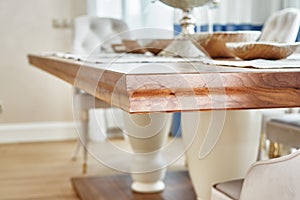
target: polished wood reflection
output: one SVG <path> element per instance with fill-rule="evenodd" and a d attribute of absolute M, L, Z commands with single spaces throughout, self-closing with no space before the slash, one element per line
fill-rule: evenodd
<path fill-rule="evenodd" d="M 29 55 L 29 62 L 33 65 L 52 74 L 73 85 L 84 90 L 102 100 L 131 113 L 167 112 L 186 111 L 212 110 L 225 109 L 251 109 L 266 108 L 289 107 L 300 107 L 300 68 L 286 69 L 260 69 L 212 66 L 206 65 L 199 63 L 160 63 L 142 63 L 117 63 L 109 65 L 103 64 L 94 64 L 46 56 L 33 55 Z"/>

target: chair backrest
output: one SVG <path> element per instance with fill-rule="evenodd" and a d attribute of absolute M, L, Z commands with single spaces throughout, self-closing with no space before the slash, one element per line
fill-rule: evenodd
<path fill-rule="evenodd" d="M 287 8 L 282 10 L 274 12 L 266 21 L 262 30 L 262 34 L 259 40 L 262 41 L 283 42 L 295 42 L 299 30 L 300 22 L 300 10 L 296 8 Z"/>
<path fill-rule="evenodd" d="M 248 172 L 244 181 L 241 193 L 240 200 L 264 200 L 268 199 L 277 200 L 300 200 L 300 149 L 294 153 L 289 155 L 274 159 L 263 161 L 258 162 L 251 167 Z"/>
<path fill-rule="evenodd" d="M 112 52 L 111 43 L 121 43 L 122 38 L 126 39 L 130 38 L 128 33 L 126 33 L 128 27 L 125 22 L 121 20 L 110 18 L 105 18 L 93 16 L 81 16 L 74 19 L 73 38 L 73 53 L 88 53 L 95 50 L 100 52 L 103 48 L 106 52 Z"/>

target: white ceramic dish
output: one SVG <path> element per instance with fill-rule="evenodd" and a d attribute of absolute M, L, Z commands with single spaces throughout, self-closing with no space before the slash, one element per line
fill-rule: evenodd
<path fill-rule="evenodd" d="M 225 44 L 228 42 L 251 42 L 256 41 L 259 37 L 261 33 L 260 31 L 227 31 L 225 32 L 215 32 L 211 33 L 205 32 L 196 34 L 191 36 L 191 38 L 194 42 L 196 46 L 201 46 L 207 53 L 209 55 L 213 58 L 221 58 L 234 57 L 234 56 L 231 51 L 227 49 Z"/>
<path fill-rule="evenodd" d="M 292 54 L 295 50 L 299 47 L 300 43 L 297 42 L 293 43 L 288 43 L 266 42 L 239 42 L 237 43 L 226 43 L 226 47 L 237 57 L 244 60 L 259 59 L 263 59 L 276 60 L 285 58 Z"/>

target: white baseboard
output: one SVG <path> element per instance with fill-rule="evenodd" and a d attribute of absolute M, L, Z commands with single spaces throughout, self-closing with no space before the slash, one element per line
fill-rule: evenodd
<path fill-rule="evenodd" d="M 74 122 L 45 122 L 41 123 L 35 123 L 13 124 L 0 124 L 0 143 L 11 143 L 30 142 L 53 141 L 59 141 L 75 139 L 77 138 L 77 134 L 75 124 Z"/>

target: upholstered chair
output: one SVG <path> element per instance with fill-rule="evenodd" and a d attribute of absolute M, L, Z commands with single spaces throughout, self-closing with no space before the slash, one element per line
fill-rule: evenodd
<path fill-rule="evenodd" d="M 258 162 L 251 166 L 245 178 L 246 179 L 235 180 L 216 184 L 212 187 L 212 191 L 211 200 L 265 200 L 269 199 L 276 200 L 296 200 L 300 199 L 300 172 L 299 168 L 300 164 L 300 149 L 294 153 L 287 156 L 282 157 Z"/>
<path fill-rule="evenodd" d="M 115 43 L 121 43 L 121 39 L 129 39 L 128 27 L 125 22 L 121 20 L 109 18 L 104 18 L 93 16 L 81 16 L 74 19 L 73 36 L 73 53 L 78 54 L 91 54 L 95 55 L 101 53 L 109 53 L 113 52 L 111 45 Z M 100 100 L 95 98 L 84 91 L 74 88 L 74 106 L 76 109 L 77 115 L 81 123 L 81 130 L 80 130 L 81 141 L 79 140 L 75 151 L 73 156 L 73 160 L 75 160 L 79 152 L 81 146 L 81 142 L 86 145 L 89 143 L 89 110 L 95 108 L 109 109 L 111 106 Z M 118 134 L 119 136 L 121 131 L 117 125 L 114 127 L 106 128 L 105 130 L 107 137 Z M 87 167 L 87 149 L 83 147 L 83 171 L 85 174 Z M 99 124 L 106 124 L 107 120 L 106 119 L 111 112 L 105 112 L 104 110 L 104 115 L 101 120 L 104 122 Z"/>
<path fill-rule="evenodd" d="M 295 42 L 299 30 L 300 20 L 300 10 L 296 8 L 285 8 L 287 9 L 280 10 L 273 13 L 267 20 L 264 24 L 262 31 L 262 34 L 259 40 L 262 41 L 278 42 L 282 42 L 286 43 Z"/>
<path fill-rule="evenodd" d="M 124 21 L 116 19 L 110 18 L 105 18 L 93 16 L 81 16 L 74 19 L 73 36 L 73 52 L 78 53 L 87 54 L 93 52 L 94 53 L 101 52 L 101 50 L 105 53 L 109 52 L 113 52 L 111 45 L 114 43 L 121 43 L 121 39 L 126 38 L 126 39 L 130 38 L 130 34 L 128 32 L 128 27 Z"/>

